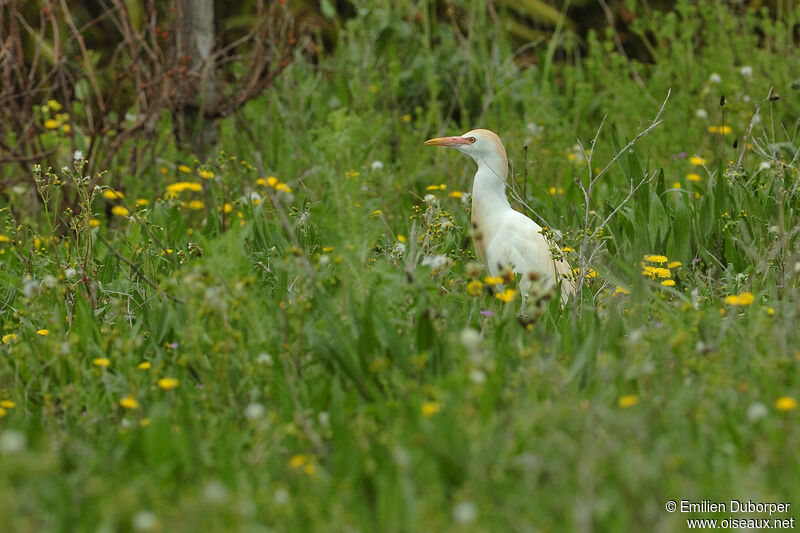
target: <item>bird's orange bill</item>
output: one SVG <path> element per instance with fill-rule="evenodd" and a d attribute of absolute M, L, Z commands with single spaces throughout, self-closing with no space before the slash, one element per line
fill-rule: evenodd
<path fill-rule="evenodd" d="M 430 146 L 455 146 L 467 144 L 470 142 L 465 138 L 460 136 L 453 136 L 451 137 L 433 138 L 426 141 L 424 144 Z"/>

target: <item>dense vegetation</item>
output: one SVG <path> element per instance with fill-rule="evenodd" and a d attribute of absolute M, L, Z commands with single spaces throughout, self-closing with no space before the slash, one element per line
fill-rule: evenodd
<path fill-rule="evenodd" d="M 337 24 L 336 47 L 312 58 L 298 54 L 267 92 L 221 122 L 218 151 L 210 161 L 200 161 L 171 142 L 171 116 L 162 115 L 153 165 L 129 169 L 124 153 L 98 176 L 84 176 L 87 162 L 66 140 L 64 101 L 37 102 L 41 145 L 54 151 L 55 165 L 32 162 L 26 180 L 5 186 L 0 205 L 0 519 L 3 531 L 273 531 L 683 531 L 687 515 L 664 510 L 668 499 L 792 502 L 799 488 L 800 310 L 800 174 L 799 10 L 776 18 L 755 9 L 734 13 L 723 5 L 678 3 L 674 12 L 647 14 L 632 25 L 651 55 L 649 63 L 622 56 L 612 32 L 580 38 L 566 29 L 525 50 L 528 65 L 520 67 L 502 23 L 477 2 L 453 2 L 453 21 L 435 20 L 415 2 L 385 2 Z M 469 194 L 474 164 L 462 155 L 421 145 L 430 136 L 461 133 L 474 127 L 491 128 L 503 137 L 511 160 L 513 204 L 552 229 L 555 250 L 571 261 L 583 286 L 574 300 L 525 311 L 512 287 L 477 272 L 469 232 Z"/>

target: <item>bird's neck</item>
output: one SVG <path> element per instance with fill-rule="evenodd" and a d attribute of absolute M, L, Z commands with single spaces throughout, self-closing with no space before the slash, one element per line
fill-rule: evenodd
<path fill-rule="evenodd" d="M 478 161 L 478 169 L 473 182 L 472 195 L 472 222 L 481 227 L 484 232 L 491 231 L 491 219 L 511 208 L 505 193 L 505 182 L 508 170 L 505 159 L 499 157 L 494 160 L 487 160 L 483 159 Z"/>

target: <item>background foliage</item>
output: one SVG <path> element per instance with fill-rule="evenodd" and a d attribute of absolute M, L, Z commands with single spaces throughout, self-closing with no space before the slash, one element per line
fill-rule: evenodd
<path fill-rule="evenodd" d="M 678 2 L 672 11 L 629 1 L 630 29 L 647 54 L 622 54 L 613 30 L 577 32 L 564 23 L 530 45 L 520 45 L 502 3 L 379 2 L 350 11 L 323 1 L 318 12 L 292 12 L 298 27 L 316 28 L 285 69 L 269 90 L 220 122 L 218 153 L 202 162 L 173 143 L 171 114 L 158 115 L 157 142 L 131 135 L 125 149 L 147 145 L 150 164 L 133 169 L 130 157 L 96 170 L 85 160 L 92 138 L 46 125 L 72 103 L 49 95 L 36 102 L 36 141 L 52 149 L 49 159 L 6 167 L 0 213 L 0 522 L 5 530 L 358 530 L 665 531 L 685 528 L 686 515 L 664 511 L 667 499 L 790 501 L 798 494 L 798 271 L 798 10 L 733 9 L 724 4 Z M 514 205 L 557 228 L 557 247 L 587 278 L 577 298 L 539 310 L 534 324 L 518 320 L 519 300 L 501 301 L 502 288 L 475 271 L 468 223 L 472 163 L 456 154 L 422 147 L 424 139 L 480 126 L 500 132 L 510 154 Z M 661 123 L 627 151 L 620 148 L 650 124 L 671 89 Z M 620 152 L 587 199 L 581 190 Z"/>

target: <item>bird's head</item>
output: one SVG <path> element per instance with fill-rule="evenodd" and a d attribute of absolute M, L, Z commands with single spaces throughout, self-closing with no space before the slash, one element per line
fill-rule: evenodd
<path fill-rule="evenodd" d="M 460 136 L 435 138 L 425 141 L 425 145 L 432 146 L 444 146 L 454 148 L 470 156 L 479 164 L 500 160 L 507 166 L 507 160 L 505 148 L 499 138 L 494 132 L 484 129 L 474 129 Z"/>

